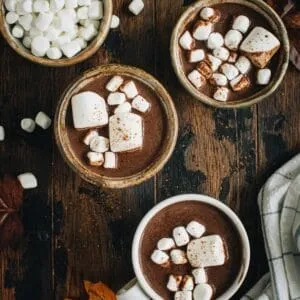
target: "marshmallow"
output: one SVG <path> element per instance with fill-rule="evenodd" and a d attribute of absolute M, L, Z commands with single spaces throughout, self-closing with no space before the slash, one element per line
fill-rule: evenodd
<path fill-rule="evenodd" d="M 38 186 L 37 179 L 33 173 L 28 172 L 18 175 L 17 177 L 23 188 L 24 189 L 32 189 L 37 187 Z"/>
<path fill-rule="evenodd" d="M 243 37 L 243 35 L 239 31 L 231 29 L 226 34 L 224 40 L 226 47 L 231 50 L 237 50 L 241 41 L 242 41 Z"/>
<path fill-rule="evenodd" d="M 34 55 L 38 57 L 44 57 L 50 47 L 50 44 L 48 39 L 42 36 L 37 36 L 32 39 L 31 50 Z"/>
<path fill-rule="evenodd" d="M 237 68 L 233 65 L 228 63 L 224 63 L 226 64 L 223 64 L 220 68 L 222 72 L 227 78 L 229 80 L 231 80 L 238 76 L 239 72 Z"/>
<path fill-rule="evenodd" d="M 114 114 L 119 114 L 131 112 L 132 107 L 130 103 L 129 102 L 125 102 L 121 104 L 114 110 Z"/>
<path fill-rule="evenodd" d="M 5 0 L 4 2 L 5 8 L 8 9 L 6 10 L 10 12 L 14 12 L 16 11 L 16 7 L 17 1 L 13 0 Z"/>
<path fill-rule="evenodd" d="M 72 41 L 76 41 L 79 45 L 81 48 L 82 49 L 86 48 L 87 47 L 87 43 L 83 38 L 79 37 L 75 39 Z"/>
<path fill-rule="evenodd" d="M 31 48 L 32 39 L 28 36 L 25 36 L 22 42 L 24 46 L 25 47 L 29 49 Z"/>
<path fill-rule="evenodd" d="M 87 41 L 91 41 L 97 34 L 97 31 L 93 24 L 90 24 L 86 27 L 84 27 L 80 28 L 79 32 L 79 36 L 83 38 L 83 39 Z"/>
<path fill-rule="evenodd" d="M 118 92 L 113 92 L 115 93 L 110 93 L 107 99 L 107 103 L 110 105 L 119 105 L 125 102 L 126 101 L 126 97 L 124 93 Z"/>
<path fill-rule="evenodd" d="M 23 130 L 29 133 L 32 133 L 35 129 L 36 123 L 30 118 L 24 118 L 23 120 L 22 118 L 20 125 Z"/>
<path fill-rule="evenodd" d="M 212 299 L 213 294 L 213 290 L 211 286 L 209 284 L 203 283 L 202 284 L 198 284 L 194 290 L 193 294 L 194 300 L 208 300 Z"/>
<path fill-rule="evenodd" d="M 250 21 L 248 17 L 243 15 L 239 15 L 239 16 L 235 18 L 233 23 L 232 28 L 241 32 L 242 33 L 246 33 L 249 28 L 250 24 Z"/>
<path fill-rule="evenodd" d="M 69 29 L 71 30 L 67 33 L 69 34 L 72 41 L 72 43 L 77 36 L 78 36 L 79 26 L 75 24 L 72 29 Z"/>
<path fill-rule="evenodd" d="M 205 7 L 201 10 L 200 15 L 200 17 L 205 20 L 208 21 L 212 21 L 210 22 L 216 23 L 220 20 L 220 16 L 221 16 L 219 11 L 210 7 Z"/>
<path fill-rule="evenodd" d="M 141 148 L 143 145 L 143 121 L 142 117 L 136 114 L 132 113 L 123 113 L 123 114 L 111 116 L 109 120 L 109 129 L 110 145 L 111 151 L 116 152 L 121 152 L 134 151 Z"/>
<path fill-rule="evenodd" d="M 201 62 L 197 65 L 197 69 L 201 74 L 203 76 L 207 79 L 209 79 L 212 75 L 213 71 L 209 64 L 209 63 L 205 62 L 207 61 L 203 61 Z"/>
<path fill-rule="evenodd" d="M 244 75 L 242 74 L 230 81 L 231 88 L 232 86 L 233 91 L 241 91 L 248 88 L 250 85 L 250 81 L 247 75 Z"/>
<path fill-rule="evenodd" d="M 109 150 L 109 139 L 105 137 L 101 136 L 95 136 L 90 142 L 90 148 L 93 152 L 102 153 L 103 153 Z"/>
<path fill-rule="evenodd" d="M 172 292 L 177 292 L 179 288 L 180 284 L 182 280 L 182 276 L 176 275 L 172 275 L 172 273 L 169 277 L 167 285 L 167 289 Z"/>
<path fill-rule="evenodd" d="M 222 61 L 218 58 L 210 54 L 208 54 L 207 57 L 207 61 L 209 64 L 213 72 L 217 71 L 220 66 L 222 63 Z"/>
<path fill-rule="evenodd" d="M 52 42 L 52 46 L 60 48 L 65 44 L 67 44 L 71 42 L 71 38 L 69 34 L 68 33 L 64 33 L 60 35 L 57 39 Z"/>
<path fill-rule="evenodd" d="M 23 2 L 17 2 L 16 7 L 16 11 L 19 16 L 22 15 L 24 15 L 28 13 L 24 10 L 23 6 Z"/>
<path fill-rule="evenodd" d="M 32 27 L 29 31 L 29 37 L 32 38 L 36 37 L 37 36 L 43 36 L 43 32 L 42 32 L 36 28 L 34 27 Z"/>
<path fill-rule="evenodd" d="M 14 12 L 8 12 L 5 17 L 6 21 L 9 25 L 15 24 L 18 20 L 19 19 L 19 15 Z"/>
<path fill-rule="evenodd" d="M 144 8 L 144 2 L 141 0 L 132 0 L 134 1 L 130 1 L 132 2 L 130 3 L 128 8 L 130 12 L 131 12 L 135 15 L 139 15 L 142 11 Z"/>
<path fill-rule="evenodd" d="M 187 225 L 186 229 L 189 234 L 193 237 L 195 238 L 199 238 L 203 235 L 206 230 L 205 226 L 196 221 L 192 221 Z"/>
<path fill-rule="evenodd" d="M 88 11 L 89 11 L 88 7 L 84 6 L 82 7 L 80 7 L 77 11 L 77 16 L 79 20 L 84 20 L 88 19 Z"/>
<path fill-rule="evenodd" d="M 172 249 L 170 253 L 171 260 L 174 264 L 179 265 L 186 264 L 188 261 L 186 257 L 186 253 L 182 250 L 178 249 Z"/>
<path fill-rule="evenodd" d="M 49 12 L 50 8 L 49 2 L 45 0 L 36 0 L 35 2 L 34 0 L 33 7 L 33 12 L 38 13 L 45 12 Z"/>
<path fill-rule="evenodd" d="M 17 25 L 15 25 L 12 30 L 12 35 L 16 38 L 22 38 L 24 35 L 24 30 L 21 26 Z"/>
<path fill-rule="evenodd" d="M 88 160 L 89 164 L 89 165 L 94 166 L 99 166 L 103 165 L 104 161 L 104 158 L 102 153 L 92 152 L 88 152 L 87 155 Z"/>
<path fill-rule="evenodd" d="M 189 56 L 189 61 L 190 63 L 194 63 L 202 61 L 205 57 L 205 53 L 203 49 L 197 49 L 190 51 Z"/>
<path fill-rule="evenodd" d="M 50 11 L 54 12 L 52 13 L 57 13 L 59 11 L 64 7 L 65 3 L 65 1 L 63 0 L 50 0 Z"/>
<path fill-rule="evenodd" d="M 28 13 L 32 13 L 33 9 L 33 4 L 31 0 L 28 0 L 24 1 L 22 5 L 23 7 L 24 12 Z"/>
<path fill-rule="evenodd" d="M 262 85 L 266 85 L 270 82 L 271 76 L 271 70 L 269 69 L 260 69 L 259 71 L 258 69 L 257 76 L 257 84 Z"/>
<path fill-rule="evenodd" d="M 198 239 L 193 240 L 188 244 L 187 251 L 187 256 L 191 266 L 197 268 L 202 267 L 202 268 L 206 267 L 219 266 L 224 265 L 226 259 L 225 250 L 222 238 L 218 235 L 208 235 L 210 236 L 205 236 Z"/>
<path fill-rule="evenodd" d="M 183 49 L 187 50 L 191 50 L 195 46 L 195 42 L 191 35 L 189 31 L 185 31 L 184 33 L 179 40 L 179 43 Z"/>
<path fill-rule="evenodd" d="M 145 113 L 149 110 L 151 105 L 150 104 L 147 100 L 142 97 L 142 96 L 139 95 L 135 97 L 132 102 L 132 107 L 140 112 Z"/>
<path fill-rule="evenodd" d="M 4 127 L 0 125 L 0 141 L 4 141 L 5 139 L 5 131 Z"/>
<path fill-rule="evenodd" d="M 169 260 L 169 256 L 164 252 L 160 250 L 154 250 L 154 251 L 151 256 L 151 260 L 156 264 L 161 265 L 166 264 Z"/>
<path fill-rule="evenodd" d="M 210 34 L 211 34 L 213 26 L 211 22 L 201 20 L 196 23 L 193 30 L 193 36 L 196 40 L 200 40 L 203 41 L 208 39 Z"/>
<path fill-rule="evenodd" d="M 251 67 L 251 63 L 249 59 L 248 58 L 244 56 L 240 56 L 235 64 L 235 65 L 238 69 L 241 72 L 239 73 L 245 74 L 249 72 L 247 71 L 249 71 Z"/>
<path fill-rule="evenodd" d="M 105 152 L 104 157 L 105 155 L 105 159 L 104 168 L 114 169 L 117 168 L 117 157 L 115 153 L 111 152 Z"/>
<path fill-rule="evenodd" d="M 65 0 L 65 7 L 68 9 L 77 8 L 78 5 L 77 0 Z"/>
<path fill-rule="evenodd" d="M 73 40 L 72 42 L 65 44 L 61 46 L 61 49 L 63 53 L 66 57 L 70 58 L 74 56 L 80 52 L 81 51 L 81 47 L 79 43 L 77 41 Z"/>
<path fill-rule="evenodd" d="M 85 26 L 83 27 L 88 27 L 90 24 L 94 26 L 94 28 L 98 30 L 98 29 L 100 25 L 100 21 L 96 20 L 93 20 L 90 19 L 86 20 L 81 20 L 79 21 L 80 25 Z"/>
<path fill-rule="evenodd" d="M 49 128 L 50 127 L 52 122 L 51 120 L 44 112 L 40 111 L 36 116 L 35 119 L 35 123 L 43 129 L 45 130 Z"/>
<path fill-rule="evenodd" d="M 57 28 L 53 27 L 55 26 L 50 25 L 46 31 L 45 30 L 44 35 L 50 42 L 54 41 L 58 39 L 60 34 L 61 34 L 61 30 Z"/>
<path fill-rule="evenodd" d="M 193 277 L 188 275 L 185 275 L 182 280 L 181 285 L 182 292 L 183 291 L 193 291 L 194 287 L 194 284 Z"/>
<path fill-rule="evenodd" d="M 61 31 L 66 32 L 68 32 L 72 30 L 74 26 L 75 21 L 77 16 L 75 10 L 71 9 L 67 9 L 65 8 L 57 12 L 57 20 L 56 18 L 57 25 Z"/>
<path fill-rule="evenodd" d="M 201 73 L 196 70 L 193 70 L 192 72 L 188 74 L 188 78 L 191 83 L 198 89 L 202 86 L 203 86 L 206 81 L 205 77 L 201 75 Z"/>
<path fill-rule="evenodd" d="M 214 99 L 220 101 L 226 101 L 228 97 L 229 91 L 229 89 L 225 87 L 218 87 L 215 92 L 213 96 Z"/>
<path fill-rule="evenodd" d="M 173 229 L 173 237 L 175 242 L 178 247 L 184 246 L 188 244 L 190 239 L 189 240 L 189 236 L 186 230 L 183 226 L 180 226 Z"/>
<path fill-rule="evenodd" d="M 224 39 L 222 35 L 220 33 L 216 32 L 212 32 L 209 36 L 208 40 L 207 41 L 207 47 L 210 49 L 215 49 L 223 46 L 224 44 Z"/>
<path fill-rule="evenodd" d="M 238 55 L 236 52 L 231 51 L 229 57 L 228 58 L 228 62 L 233 63 L 235 63 L 237 61 Z"/>
<path fill-rule="evenodd" d="M 230 53 L 227 48 L 223 47 L 218 47 L 220 48 L 215 48 L 213 51 L 213 55 L 217 58 L 223 61 L 226 61 L 229 57 Z"/>
<path fill-rule="evenodd" d="M 76 95 L 72 97 L 72 108 L 74 127 L 77 129 L 79 129 L 104 126 L 108 124 L 108 113 L 106 107 L 106 103 L 104 99 L 96 93 L 87 91 Z"/>
<path fill-rule="evenodd" d="M 62 53 L 60 49 L 56 47 L 52 47 L 48 49 L 46 53 L 47 57 L 50 59 L 57 60 L 55 59 L 60 59 L 62 57 Z"/>
<path fill-rule="evenodd" d="M 163 238 L 159 240 L 157 244 L 157 247 L 159 250 L 166 251 L 173 249 L 175 247 L 175 243 L 173 239 L 171 238 Z"/>
<path fill-rule="evenodd" d="M 78 5 L 81 6 L 90 6 L 92 1 L 90 0 L 77 0 Z"/>
<path fill-rule="evenodd" d="M 88 146 L 89 146 L 91 142 L 95 137 L 99 136 L 98 132 L 96 130 L 92 130 L 88 132 L 85 136 L 83 140 L 83 143 Z"/>
<path fill-rule="evenodd" d="M 226 86 L 228 82 L 227 77 L 224 75 L 220 73 L 214 73 L 210 79 L 210 83 L 213 85 L 220 86 Z"/>
<path fill-rule="evenodd" d="M 90 6 L 89 7 L 88 15 L 90 19 L 99 20 L 103 18 L 103 5 L 102 1 L 99 1 L 95 0 L 97 1 L 92 1 Z"/>
<path fill-rule="evenodd" d="M 31 26 L 33 18 L 31 14 L 25 14 L 27 15 L 20 16 L 19 19 L 19 24 L 23 27 L 25 31 L 29 31 L 31 28 Z"/>
<path fill-rule="evenodd" d="M 109 82 L 107 83 L 106 88 L 108 91 L 113 92 L 117 91 L 121 85 L 122 85 L 124 81 L 122 77 L 120 76 L 113 76 L 115 77 L 111 78 Z"/>
<path fill-rule="evenodd" d="M 174 300 L 192 300 L 192 292 L 190 291 L 178 291 L 175 293 Z"/>
<path fill-rule="evenodd" d="M 128 99 L 132 99 L 138 95 L 138 93 L 135 83 L 132 81 L 127 81 L 127 82 L 123 84 L 120 88 L 121 91 L 125 93 Z"/>
<path fill-rule="evenodd" d="M 207 283 L 207 276 L 206 272 L 204 268 L 197 268 L 192 271 L 193 277 L 194 275 L 194 280 L 195 284 L 206 283 Z"/>
<path fill-rule="evenodd" d="M 53 15 L 54 16 L 52 12 L 48 12 L 46 13 L 40 13 L 36 19 L 35 21 L 35 25 L 38 30 L 42 31 L 46 31 L 50 25 L 53 19 Z"/>
<path fill-rule="evenodd" d="M 112 17 L 110 27 L 112 29 L 118 28 L 120 24 L 120 18 L 118 16 L 114 15 L 112 15 Z"/>

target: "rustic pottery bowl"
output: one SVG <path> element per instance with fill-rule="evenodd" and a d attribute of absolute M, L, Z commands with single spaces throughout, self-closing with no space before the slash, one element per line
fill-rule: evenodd
<path fill-rule="evenodd" d="M 71 58 L 64 58 L 56 60 L 52 60 L 45 57 L 37 57 L 33 55 L 29 49 L 25 48 L 20 40 L 12 36 L 10 29 L 10 25 L 6 24 L 5 17 L 6 11 L 4 5 L 4 0 L 0 0 L 0 30 L 3 36 L 11 47 L 20 55 L 25 58 L 35 63 L 47 66 L 54 67 L 61 67 L 73 65 L 81 62 L 87 59 L 94 54 L 98 50 L 105 40 L 108 34 L 110 27 L 111 19 L 113 11 L 113 5 L 112 0 L 103 0 L 104 6 L 104 15 L 101 21 L 98 34 L 88 45 L 85 49 L 80 52 L 75 56 Z"/>
<path fill-rule="evenodd" d="M 170 49 L 173 68 L 179 80 L 185 89 L 195 98 L 205 103 L 216 107 L 233 108 L 245 107 L 259 102 L 271 95 L 279 86 L 283 79 L 287 69 L 289 61 L 289 41 L 286 29 L 282 21 L 275 11 L 262 0 L 200 0 L 188 7 L 186 11 L 180 17 L 172 33 Z M 257 93 L 249 97 L 243 99 L 223 102 L 214 99 L 197 90 L 190 82 L 187 78 L 184 72 L 180 54 L 180 47 L 178 42 L 185 29 L 186 24 L 193 20 L 203 7 L 215 5 L 222 3 L 234 3 L 243 5 L 253 9 L 258 13 L 265 17 L 272 28 L 275 34 L 281 43 L 281 47 L 279 51 L 279 61 L 276 73 L 274 73 L 271 81 L 267 86 Z"/>
<path fill-rule="evenodd" d="M 162 85 L 151 75 L 140 69 L 129 66 L 112 64 L 110 65 L 103 65 L 87 71 L 78 79 L 71 84 L 62 95 L 57 108 L 55 118 L 55 136 L 58 147 L 64 159 L 75 172 L 85 180 L 98 186 L 109 188 L 123 188 L 139 184 L 149 179 L 158 173 L 164 167 L 171 155 L 175 147 L 178 133 L 178 119 L 176 110 L 171 97 Z M 166 133 L 163 144 L 156 159 L 145 169 L 138 173 L 130 176 L 122 177 L 109 177 L 102 175 L 93 172 L 80 161 L 74 153 L 70 144 L 66 126 L 66 118 L 67 112 L 72 96 L 77 93 L 85 86 L 97 77 L 105 76 L 106 75 L 113 75 L 128 76 L 140 81 L 154 91 L 160 101 L 166 117 Z"/>

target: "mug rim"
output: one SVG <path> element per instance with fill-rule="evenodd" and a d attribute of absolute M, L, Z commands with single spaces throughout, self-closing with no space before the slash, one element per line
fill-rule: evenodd
<path fill-rule="evenodd" d="M 229 288 L 220 296 L 216 299 L 223 300 L 230 299 L 238 290 L 244 281 L 248 271 L 250 262 L 250 245 L 248 235 L 245 228 L 237 214 L 228 206 L 222 202 L 212 197 L 201 194 L 183 194 L 171 197 L 170 197 L 156 205 L 145 215 L 139 224 L 135 233 L 132 246 L 132 262 L 134 271 L 138 281 L 143 290 L 152 298 L 156 300 L 162 300 L 162 297 L 157 294 L 146 280 L 139 260 L 140 258 L 139 251 L 141 238 L 146 227 L 153 217 L 163 209 L 178 202 L 196 201 L 211 205 L 225 214 L 230 220 L 240 235 L 242 250 L 242 261 L 239 273 Z"/>

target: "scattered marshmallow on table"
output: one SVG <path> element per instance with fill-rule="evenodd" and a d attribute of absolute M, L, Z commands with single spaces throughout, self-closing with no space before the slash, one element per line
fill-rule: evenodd
<path fill-rule="evenodd" d="M 126 97 L 124 93 L 120 92 L 113 92 L 108 95 L 107 102 L 110 105 L 119 105 L 125 102 L 126 101 Z"/>
<path fill-rule="evenodd" d="M 207 42 L 207 47 L 210 49 L 215 49 L 223 46 L 224 44 L 224 39 L 222 35 L 220 33 L 216 32 L 212 32 L 209 36 Z"/>
<path fill-rule="evenodd" d="M 85 136 L 83 140 L 83 143 L 88 146 L 89 146 L 92 140 L 97 136 L 99 136 L 98 132 L 96 131 L 98 130 L 90 130 Z"/>
<path fill-rule="evenodd" d="M 224 74 L 218 73 L 213 73 L 210 79 L 210 83 L 217 86 L 226 86 L 228 82 L 227 78 Z"/>
<path fill-rule="evenodd" d="M 128 99 L 132 99 L 138 95 L 138 91 L 135 84 L 132 80 L 125 82 L 120 88 L 121 91 L 125 93 Z"/>
<path fill-rule="evenodd" d="M 4 127 L 0 125 L 0 141 L 4 141 L 5 139 L 5 131 Z"/>
<path fill-rule="evenodd" d="M 131 104 L 129 102 L 125 102 L 121 104 L 117 106 L 118 107 L 114 110 L 114 114 L 119 114 L 131 112 L 132 108 Z"/>
<path fill-rule="evenodd" d="M 135 15 L 139 15 L 142 11 L 144 8 L 144 2 L 141 0 L 132 0 L 134 1 L 130 1 L 132 2 L 130 3 L 128 8 L 130 12 L 131 12 Z"/>
<path fill-rule="evenodd" d="M 30 118 L 24 118 L 23 120 L 22 118 L 20 125 L 23 130 L 29 133 L 31 133 L 35 130 L 36 124 L 34 120 Z"/>
<path fill-rule="evenodd" d="M 240 56 L 236 62 L 235 65 L 238 69 L 241 72 L 239 73 L 245 74 L 249 71 L 251 67 L 251 63 L 249 59 L 248 58 L 244 56 Z"/>
<path fill-rule="evenodd" d="M 114 169 L 117 168 L 117 157 L 115 153 L 111 152 L 105 152 L 104 155 L 105 160 L 104 164 L 104 168 Z"/>
<path fill-rule="evenodd" d="M 193 70 L 192 72 L 188 74 L 188 78 L 191 83 L 198 89 L 205 84 L 206 80 L 204 76 L 198 71 L 197 70 Z"/>
<path fill-rule="evenodd" d="M 132 107 L 140 112 L 145 113 L 150 109 L 150 104 L 146 99 L 139 95 L 135 97 L 132 102 Z"/>
<path fill-rule="evenodd" d="M 186 275 L 185 275 L 182 280 L 181 285 L 181 286 L 182 291 L 193 291 L 194 287 L 194 281 L 192 276 Z"/>
<path fill-rule="evenodd" d="M 223 64 L 220 68 L 220 69 L 225 76 L 226 76 L 228 80 L 231 80 L 238 76 L 239 72 L 239 71 L 234 65 L 227 63 Z"/>
<path fill-rule="evenodd" d="M 257 83 L 260 85 L 266 85 L 270 82 L 271 76 L 271 70 L 266 68 L 264 69 L 262 69 L 258 70 L 257 75 Z"/>
<path fill-rule="evenodd" d="M 173 249 L 172 251 L 171 249 L 170 255 L 172 263 L 176 264 L 174 265 L 179 265 L 186 264 L 188 261 L 186 257 L 186 254 L 183 250 L 179 249 Z"/>
<path fill-rule="evenodd" d="M 42 111 L 38 113 L 35 118 L 35 123 L 43 129 L 45 130 L 49 128 L 50 127 L 52 122 L 50 118 L 43 112 Z"/>
<path fill-rule="evenodd" d="M 225 36 L 224 41 L 226 47 L 231 50 L 237 50 L 243 38 L 243 37 L 242 33 L 237 30 L 232 29 L 228 31 Z"/>
<path fill-rule="evenodd" d="M 197 49 L 190 51 L 189 56 L 189 61 L 190 63 L 194 63 L 202 61 L 205 57 L 205 53 L 203 49 Z"/>
<path fill-rule="evenodd" d="M 159 250 L 155 249 L 151 256 L 151 260 L 156 264 L 161 265 L 166 264 L 169 260 L 169 255 L 163 251 Z"/>
<path fill-rule="evenodd" d="M 91 166 L 102 166 L 104 162 L 104 158 L 103 153 L 93 152 L 91 151 L 87 153 L 87 157 L 88 161 Z"/>
<path fill-rule="evenodd" d="M 204 234 L 206 230 L 205 226 L 196 221 L 192 221 L 187 225 L 186 229 L 189 234 L 193 237 L 195 238 L 199 238 Z"/>
<path fill-rule="evenodd" d="M 112 15 L 111 23 L 110 27 L 111 29 L 115 29 L 119 27 L 120 23 L 120 18 L 118 16 L 114 15 Z"/>
<path fill-rule="evenodd" d="M 109 139 L 105 137 L 101 136 L 95 136 L 90 142 L 90 148 L 93 152 L 102 153 L 103 153 L 109 150 Z"/>
<path fill-rule="evenodd" d="M 229 89 L 225 87 L 218 87 L 213 95 L 213 97 L 215 100 L 222 101 L 227 101 L 229 92 Z"/>
<path fill-rule="evenodd" d="M 248 30 L 250 25 L 250 21 L 248 17 L 243 15 L 240 15 L 235 18 L 233 23 L 232 28 L 241 32 L 242 33 L 246 33 Z"/>
<path fill-rule="evenodd" d="M 114 92 L 118 90 L 123 83 L 124 81 L 122 77 L 117 75 L 113 77 L 112 77 L 106 85 L 106 89 L 111 92 Z"/>
<path fill-rule="evenodd" d="M 180 36 L 179 43 L 183 49 L 187 50 L 191 50 L 195 46 L 195 42 L 189 31 L 185 31 L 183 35 L 181 37 Z"/>
<path fill-rule="evenodd" d="M 37 179 L 33 173 L 28 172 L 18 175 L 17 177 L 21 184 L 24 189 L 32 189 L 37 187 L 38 185 Z"/>
<path fill-rule="evenodd" d="M 178 247 L 184 246 L 188 244 L 190 239 L 188 234 L 186 230 L 183 226 L 180 226 L 173 229 L 173 237 L 175 242 Z"/>
<path fill-rule="evenodd" d="M 175 247 L 175 243 L 173 239 L 171 238 L 163 238 L 159 240 L 157 244 L 157 247 L 159 250 L 166 251 L 173 249 Z"/>
<path fill-rule="evenodd" d="M 233 91 L 241 91 L 247 89 L 250 85 L 250 81 L 247 75 L 241 74 L 229 82 L 231 86 Z"/>
<path fill-rule="evenodd" d="M 212 299 L 213 294 L 213 290 L 211 286 L 209 284 L 205 283 L 201 283 L 196 286 L 193 292 L 193 294 L 194 300 L 208 300 Z"/>
<path fill-rule="evenodd" d="M 229 57 L 230 53 L 228 49 L 224 47 L 218 47 L 213 50 L 213 55 L 217 58 L 223 61 L 227 61 L 227 60 Z"/>
<path fill-rule="evenodd" d="M 210 34 L 211 34 L 213 27 L 212 23 L 207 21 L 199 20 L 195 25 L 193 31 L 193 37 L 197 40 L 204 41 L 208 39 Z"/>
<path fill-rule="evenodd" d="M 180 284 L 182 280 L 182 276 L 178 275 L 172 275 L 172 273 L 169 277 L 167 285 L 167 289 L 172 292 L 177 292 L 179 289 Z"/>
<path fill-rule="evenodd" d="M 207 276 L 206 272 L 204 268 L 197 268 L 193 270 L 192 273 L 194 277 L 194 280 L 195 284 L 206 283 L 207 283 Z"/>
<path fill-rule="evenodd" d="M 192 300 L 192 292 L 190 291 L 177 291 L 174 296 L 174 300 Z"/>

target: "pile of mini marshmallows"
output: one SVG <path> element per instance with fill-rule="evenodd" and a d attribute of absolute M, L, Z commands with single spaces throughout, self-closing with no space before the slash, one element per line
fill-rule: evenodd
<path fill-rule="evenodd" d="M 226 263 L 226 257 L 225 246 L 222 239 L 219 235 L 211 235 L 203 236 L 207 230 L 203 225 L 196 221 L 191 221 L 186 227 L 180 226 L 173 229 L 173 237 L 165 237 L 159 240 L 157 244 L 157 249 L 155 249 L 151 256 L 151 260 L 156 264 L 164 268 L 170 267 L 170 264 L 179 265 L 184 265 L 189 263 L 193 269 L 191 274 L 181 275 L 170 274 L 167 284 L 167 289 L 174 293 L 174 300 L 208 300 L 212 299 L 214 292 L 213 287 L 209 284 L 205 268 L 220 266 Z"/>

